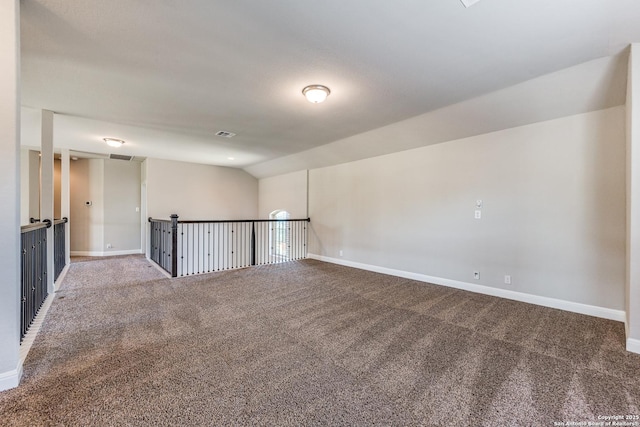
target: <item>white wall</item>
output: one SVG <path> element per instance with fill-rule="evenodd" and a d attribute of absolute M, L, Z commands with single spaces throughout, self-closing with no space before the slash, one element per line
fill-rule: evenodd
<path fill-rule="evenodd" d="M 30 223 L 30 218 L 41 218 L 40 209 L 40 163 L 39 152 L 25 148 L 21 148 L 21 163 L 20 167 L 21 177 L 21 224 L 25 225 Z M 54 159 L 54 218 L 59 220 L 62 216 L 61 199 L 61 178 L 62 172 L 60 159 Z"/>
<path fill-rule="evenodd" d="M 21 150 L 21 161 L 20 168 L 21 186 L 20 192 L 21 200 L 21 225 L 26 225 L 30 223 L 30 218 L 40 218 L 40 163 L 39 152 L 23 148 Z"/>
<path fill-rule="evenodd" d="M 627 128 L 627 165 L 627 235 L 626 282 L 625 286 L 627 323 L 627 349 L 640 353 L 640 106 L 640 44 L 632 44 L 630 50 L 627 93 Z"/>
<path fill-rule="evenodd" d="M 160 219 L 169 219 L 170 215 L 175 213 L 183 220 L 201 220 L 254 219 L 258 213 L 258 179 L 239 169 L 149 158 L 145 161 L 146 172 L 147 216 Z"/>
<path fill-rule="evenodd" d="M 32 149 L 30 150 L 40 151 L 41 145 L 41 130 L 42 126 L 41 119 L 41 110 L 39 109 L 21 106 L 20 111 L 21 115 L 20 132 L 20 141 L 22 148 Z"/>
<path fill-rule="evenodd" d="M 119 253 L 123 251 L 141 251 L 141 217 L 140 213 L 141 199 L 141 163 L 134 161 L 129 162 L 117 160 L 104 160 L 104 244 L 103 248 L 106 256 L 110 253 Z M 106 247 L 111 244 L 111 248 Z"/>
<path fill-rule="evenodd" d="M 449 141 L 500 130 L 622 105 L 625 101 L 627 54 L 623 53 L 612 57 L 604 57 L 558 71 L 493 92 L 376 129 L 355 135 L 308 150 L 245 167 L 246 171 L 259 178 L 280 175 L 294 171 L 324 167 Z"/>
<path fill-rule="evenodd" d="M 22 369 L 19 359 L 20 313 L 20 195 L 20 151 L 19 68 L 20 48 L 19 37 L 20 9 L 18 0 L 0 1 L 0 78 L 0 152 L 0 230 L 0 312 L 0 391 L 17 386 L 20 380 Z"/>
<path fill-rule="evenodd" d="M 23 148 L 21 151 L 20 176 L 20 200 L 21 204 L 20 213 L 20 221 L 21 225 L 29 224 L 30 215 L 29 214 L 30 199 L 29 174 L 29 150 Z"/>
<path fill-rule="evenodd" d="M 624 106 L 505 130 L 336 166 L 311 170 L 309 180 L 309 204 L 312 232 L 310 252 L 318 255 L 463 282 L 478 284 L 617 310 L 624 310 L 625 202 L 625 121 Z M 483 200 L 482 219 L 474 219 L 476 199 Z M 512 285 L 503 284 L 507 274 L 512 276 Z M 480 271 L 480 280 L 473 280 L 474 270 Z"/>
<path fill-rule="evenodd" d="M 271 212 L 278 210 L 286 210 L 291 214 L 291 218 L 307 218 L 307 171 L 306 170 L 273 177 L 260 179 L 259 184 L 259 218 L 268 219 Z"/>
<path fill-rule="evenodd" d="M 79 159 L 70 163 L 70 236 L 71 252 L 75 255 L 86 255 L 97 256 L 130 253 L 141 253 L 141 214 L 136 209 L 141 207 L 141 164 L 137 162 L 127 162 L 119 160 L 101 159 Z M 87 201 L 91 202 L 90 206 L 85 205 Z"/>
<path fill-rule="evenodd" d="M 154 159 L 146 159 L 144 164 L 105 159 L 81 159 L 71 162 L 70 171 L 71 200 L 70 215 L 70 242 L 72 254 L 97 256 L 115 254 L 143 252 L 143 223 L 148 216 L 168 219 L 171 213 L 178 213 L 182 219 L 245 219 L 256 218 L 258 181 L 242 170 Z M 142 200 L 143 187 L 146 194 L 146 200 Z M 91 207 L 85 204 L 91 200 Z"/>
<path fill-rule="evenodd" d="M 69 224 L 70 234 L 70 249 L 72 253 L 81 254 L 99 253 L 103 251 L 104 233 L 104 159 L 79 159 L 70 163 L 70 220 Z M 89 207 L 86 202 L 92 202 Z"/>

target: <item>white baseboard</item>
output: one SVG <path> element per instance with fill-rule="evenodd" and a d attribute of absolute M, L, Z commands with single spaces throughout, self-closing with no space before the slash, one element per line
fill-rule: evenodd
<path fill-rule="evenodd" d="M 20 364 L 22 365 L 26 359 L 31 348 L 49 310 L 55 297 L 55 293 L 48 295 L 37 314 L 23 339 L 20 345 Z"/>
<path fill-rule="evenodd" d="M 171 274 L 170 274 L 149 257 L 147 256 L 146 258 L 149 263 L 157 270 L 170 279 L 172 278 Z"/>
<path fill-rule="evenodd" d="M 0 391 L 8 390 L 16 387 L 19 385 L 22 374 L 22 360 L 19 360 L 16 368 L 10 371 L 4 372 L 0 372 Z"/>
<path fill-rule="evenodd" d="M 454 288 L 518 301 L 602 318 L 623 322 L 627 319 L 624 311 L 595 306 L 563 300 L 535 295 L 482 285 L 442 278 L 366 264 L 313 254 L 308 254 L 307 257 L 312 259 L 375 272 L 420 281 Z"/>
<path fill-rule="evenodd" d="M 11 371 L 0 374 L 0 391 L 14 388 L 18 386 L 22 377 L 23 365 L 48 312 L 55 297 L 55 292 L 48 295 L 43 303 L 22 341 L 19 348 L 19 359 L 17 368 Z M 54 287 L 57 292 L 69 268 L 69 264 L 67 264 L 61 273 L 56 282 Z"/>
<path fill-rule="evenodd" d="M 627 351 L 635 353 L 640 354 L 640 340 L 636 339 L 628 338 L 626 344 L 626 349 Z"/>
<path fill-rule="evenodd" d="M 58 278 L 55 282 L 54 285 L 54 291 L 57 291 L 60 287 L 69 269 L 69 267 L 70 263 L 68 262 L 63 269 Z"/>
<path fill-rule="evenodd" d="M 104 252 L 96 251 L 70 251 L 70 256 L 87 256 L 100 257 L 111 256 L 124 255 L 141 254 L 145 253 L 140 249 L 135 249 L 133 250 L 111 251 Z"/>

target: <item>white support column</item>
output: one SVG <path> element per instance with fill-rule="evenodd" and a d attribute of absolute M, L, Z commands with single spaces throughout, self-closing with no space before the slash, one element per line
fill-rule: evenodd
<path fill-rule="evenodd" d="M 29 194 L 29 218 L 33 218 L 40 219 L 40 167 L 41 163 L 40 156 L 40 152 L 38 151 L 29 150 L 29 167 L 28 172 L 29 178 L 28 182 Z"/>
<path fill-rule="evenodd" d="M 29 223 L 29 176 L 29 150 L 21 147 L 20 181 L 21 187 L 20 191 L 21 209 L 20 221 L 21 225 L 25 225 Z"/>
<path fill-rule="evenodd" d="M 626 304 L 627 350 L 640 354 L 640 44 L 631 44 L 629 60 L 626 111 L 627 109 L 627 245 L 626 264 L 627 270 L 626 279 Z"/>
<path fill-rule="evenodd" d="M 40 217 L 43 221 L 47 219 L 53 222 L 54 218 L 54 163 L 53 140 L 53 111 L 43 110 L 41 112 L 42 119 L 41 124 L 41 158 Z M 47 229 L 47 289 L 50 294 L 54 292 L 54 233 L 53 226 Z"/>
<path fill-rule="evenodd" d="M 147 167 L 148 163 L 145 159 L 141 165 L 141 248 L 148 259 L 150 258 L 150 245 L 149 232 L 150 226 L 148 221 L 147 198 Z"/>
<path fill-rule="evenodd" d="M 70 221 L 70 154 L 68 149 L 62 149 L 61 152 L 61 218 L 67 217 Z M 65 250 L 66 258 L 65 263 L 67 266 L 70 262 L 70 227 L 67 223 L 65 234 Z"/>
<path fill-rule="evenodd" d="M 0 150 L 0 233 L 0 308 L 0 391 L 15 387 L 19 384 L 22 373 L 22 368 L 19 356 L 20 326 L 20 279 L 21 275 L 20 212 L 20 108 L 19 78 L 20 52 L 19 39 L 20 31 L 19 0 L 0 0 L 0 86 Z"/>

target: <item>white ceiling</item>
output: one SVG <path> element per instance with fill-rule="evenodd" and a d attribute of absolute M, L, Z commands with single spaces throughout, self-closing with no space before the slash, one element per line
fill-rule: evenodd
<path fill-rule="evenodd" d="M 107 152 L 101 137 L 114 137 L 128 140 L 119 153 L 248 168 L 257 175 L 269 174 L 260 164 L 272 164 L 291 156 L 406 119 L 494 92 L 553 72 L 604 57 L 619 55 L 631 41 L 640 41 L 640 0 L 483 0 L 467 9 L 457 0 L 321 0 L 232 0 L 21 0 L 22 102 L 26 107 L 56 111 L 56 144 L 81 151 Z M 314 105 L 305 100 L 300 91 L 307 84 L 325 84 L 333 91 L 325 103 Z M 220 129 L 238 134 L 232 140 L 213 136 Z"/>

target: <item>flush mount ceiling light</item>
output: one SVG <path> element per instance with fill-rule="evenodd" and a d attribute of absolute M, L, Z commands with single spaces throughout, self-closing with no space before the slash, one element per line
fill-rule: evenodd
<path fill-rule="evenodd" d="M 480 0 L 461 0 L 461 3 L 465 6 L 463 7 L 468 8 L 478 2 Z"/>
<path fill-rule="evenodd" d="M 303 94 L 309 102 L 314 103 L 320 103 L 324 101 L 330 93 L 330 89 L 328 87 L 321 85 L 310 85 L 305 87 L 302 91 Z"/>
<path fill-rule="evenodd" d="M 124 141 L 119 139 L 111 138 L 103 138 L 103 139 L 109 146 L 114 147 L 119 147 L 126 142 Z"/>

